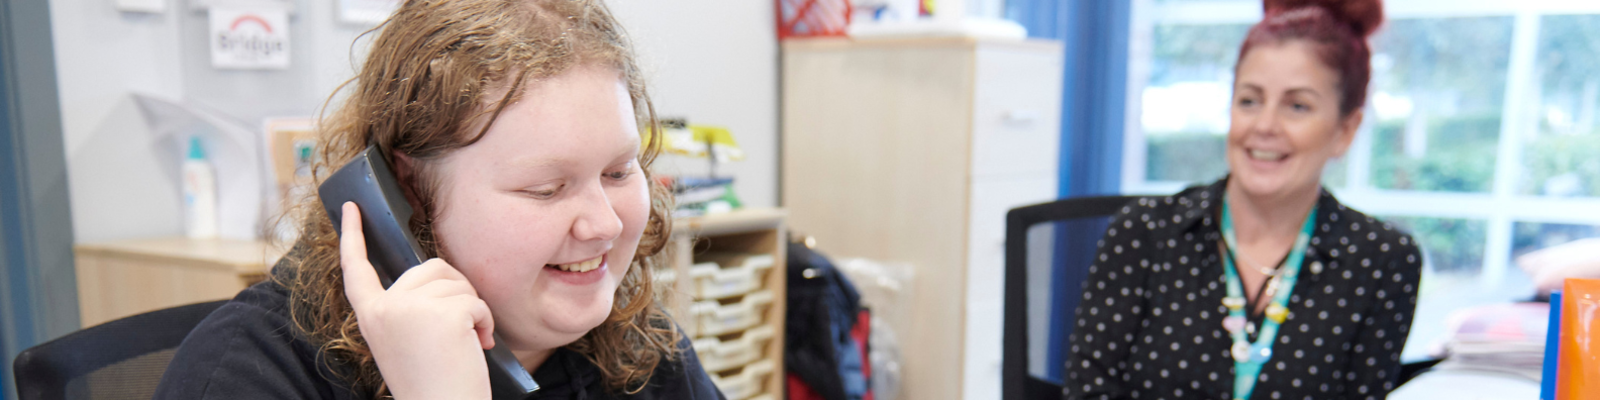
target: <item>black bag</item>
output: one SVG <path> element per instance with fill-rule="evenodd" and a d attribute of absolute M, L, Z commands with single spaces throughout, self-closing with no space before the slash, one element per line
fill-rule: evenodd
<path fill-rule="evenodd" d="M 784 364 L 787 372 L 792 374 L 825 400 L 845 400 L 860 399 L 865 383 L 858 359 L 852 376 L 845 376 L 849 371 L 841 371 L 840 350 L 858 351 L 849 334 L 861 309 L 860 295 L 854 286 L 834 265 L 828 258 L 798 242 L 790 242 L 787 247 L 787 302 Z M 856 382 L 857 390 L 847 390 L 847 380 Z"/>

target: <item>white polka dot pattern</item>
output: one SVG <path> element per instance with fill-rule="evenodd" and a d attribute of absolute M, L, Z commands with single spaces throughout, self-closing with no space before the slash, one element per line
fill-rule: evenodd
<path fill-rule="evenodd" d="M 1228 311 L 1221 305 L 1223 273 L 1218 251 L 1219 224 L 1215 223 L 1223 182 L 1194 188 L 1170 197 L 1142 198 L 1126 206 L 1111 222 L 1086 279 L 1066 365 L 1067 381 L 1063 391 L 1066 399 L 1133 399 L 1232 398 L 1234 364 L 1228 348 L 1232 344 L 1221 324 Z M 1258 380 L 1252 399 L 1384 398 L 1393 387 L 1400 368 L 1399 360 L 1416 302 L 1422 255 L 1408 234 L 1342 205 L 1325 191 L 1319 200 L 1318 225 L 1272 354 Z M 1251 325 L 1260 325 L 1261 315 L 1252 315 Z"/>

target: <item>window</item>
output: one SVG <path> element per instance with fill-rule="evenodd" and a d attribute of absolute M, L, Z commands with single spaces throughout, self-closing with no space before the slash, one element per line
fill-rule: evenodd
<path fill-rule="evenodd" d="M 1326 167 L 1324 183 L 1345 203 L 1407 229 L 1423 244 L 1426 262 L 1420 305 L 1405 360 L 1423 358 L 1443 339 L 1447 314 L 1463 307 L 1532 298 L 1531 280 L 1512 263 L 1516 255 L 1578 239 L 1600 235 L 1600 74 L 1600 3 L 1584 0 L 1532 0 L 1513 2 L 1482 0 L 1386 0 L 1388 20 L 1373 38 L 1373 70 L 1365 121 L 1349 154 Z M 1130 40 L 1128 124 L 1122 170 L 1124 192 L 1138 194 L 1172 193 L 1188 185 L 1212 181 L 1227 173 L 1223 155 L 1234 61 L 1247 28 L 1261 19 L 1261 2 L 1252 0 L 1136 0 Z"/>

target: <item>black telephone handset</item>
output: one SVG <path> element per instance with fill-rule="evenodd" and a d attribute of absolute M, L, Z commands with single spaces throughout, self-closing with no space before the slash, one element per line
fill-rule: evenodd
<path fill-rule="evenodd" d="M 318 188 L 320 198 L 336 230 L 340 230 L 342 218 L 342 205 L 349 200 L 359 207 L 368 255 L 383 286 L 387 289 L 404 271 L 422 263 L 421 249 L 411 231 L 405 228 L 414 211 L 404 197 L 380 150 L 375 146 L 369 146 L 366 150 L 332 175 Z M 540 388 L 538 384 L 504 345 L 505 341 L 495 334 L 495 347 L 485 351 L 493 399 L 521 399 Z"/>

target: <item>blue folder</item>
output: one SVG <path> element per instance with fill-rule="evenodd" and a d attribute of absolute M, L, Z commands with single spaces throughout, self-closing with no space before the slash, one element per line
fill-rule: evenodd
<path fill-rule="evenodd" d="M 1562 296 L 1560 291 L 1553 291 L 1550 296 L 1549 319 L 1542 370 L 1540 400 L 1555 400 L 1556 378 L 1559 359 L 1560 329 Z"/>

